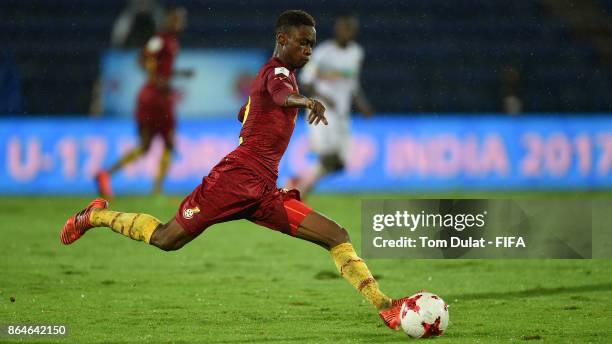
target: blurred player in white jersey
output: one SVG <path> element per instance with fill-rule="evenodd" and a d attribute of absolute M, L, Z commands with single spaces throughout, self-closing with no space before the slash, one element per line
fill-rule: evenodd
<path fill-rule="evenodd" d="M 288 186 L 299 190 L 304 198 L 318 181 L 323 177 L 329 174 L 344 171 L 350 149 L 350 117 L 353 100 L 358 111 L 368 117 L 372 116 L 373 112 L 360 87 L 359 77 L 364 55 L 363 48 L 354 40 L 358 30 L 358 18 L 352 14 L 342 14 L 335 17 L 334 38 L 323 42 L 314 49 L 310 61 L 303 69 L 299 77 L 303 92 L 320 101 L 325 105 L 329 126 L 309 126 L 310 142 L 311 148 L 318 156 L 318 162 L 312 170 L 290 180 Z"/>

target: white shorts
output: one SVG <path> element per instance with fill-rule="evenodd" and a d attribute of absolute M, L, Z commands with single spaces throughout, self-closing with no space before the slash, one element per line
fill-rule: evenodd
<path fill-rule="evenodd" d="M 327 110 L 325 114 L 328 121 L 328 126 L 320 123 L 316 126 L 312 125 L 308 125 L 310 137 L 309 136 L 311 149 L 320 156 L 325 155 L 337 154 L 346 163 L 350 150 L 350 116 L 340 116 L 332 111 Z"/>

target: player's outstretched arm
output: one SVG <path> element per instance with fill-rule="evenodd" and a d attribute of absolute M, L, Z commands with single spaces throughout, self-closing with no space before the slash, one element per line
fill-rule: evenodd
<path fill-rule="evenodd" d="M 289 71 L 284 68 L 276 68 L 273 75 L 271 72 L 266 86 L 269 94 L 270 94 L 274 103 L 279 106 L 293 108 L 306 108 L 311 110 L 308 116 L 308 123 L 317 125 L 319 122 L 323 122 L 326 126 L 328 123 L 325 114 L 325 108 L 322 103 L 314 99 L 309 98 L 298 93 L 294 93 L 292 85 L 289 83 L 288 79 Z"/>
<path fill-rule="evenodd" d="M 286 99 L 284 105 L 285 107 L 289 107 L 306 108 L 311 110 L 308 115 L 308 123 L 316 125 L 321 122 L 327 126 L 328 122 L 325 116 L 325 108 L 323 104 L 318 100 L 309 98 L 299 94 L 289 94 Z"/>
<path fill-rule="evenodd" d="M 316 89 L 313 84 L 302 84 L 300 88 L 300 89 L 302 93 L 307 95 L 310 97 L 322 100 L 327 106 L 331 108 L 335 108 L 335 104 L 334 100 L 316 91 Z"/>

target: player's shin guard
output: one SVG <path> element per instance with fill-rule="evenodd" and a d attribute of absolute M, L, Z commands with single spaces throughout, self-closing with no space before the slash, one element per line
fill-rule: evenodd
<path fill-rule="evenodd" d="M 351 243 L 344 243 L 334 247 L 330 250 L 331 256 L 342 276 L 362 294 L 362 296 L 379 310 L 389 307 L 391 303 L 391 299 L 384 294 L 379 290 L 378 285 L 368 268 L 361 258 L 358 257 Z"/>
<path fill-rule="evenodd" d="M 161 223 L 159 220 L 152 216 L 147 214 L 126 213 L 113 211 L 106 209 L 97 209 L 92 212 L 90 220 L 95 227 L 109 227 L 114 231 L 138 241 L 143 241 L 148 244 L 155 230 Z"/>

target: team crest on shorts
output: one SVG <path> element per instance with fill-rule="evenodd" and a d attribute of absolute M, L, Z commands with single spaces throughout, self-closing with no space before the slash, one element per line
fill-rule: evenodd
<path fill-rule="evenodd" d="M 183 212 L 183 216 L 185 219 L 189 219 L 193 218 L 194 215 L 200 212 L 199 206 L 198 208 L 197 206 L 194 208 L 186 208 Z"/>

